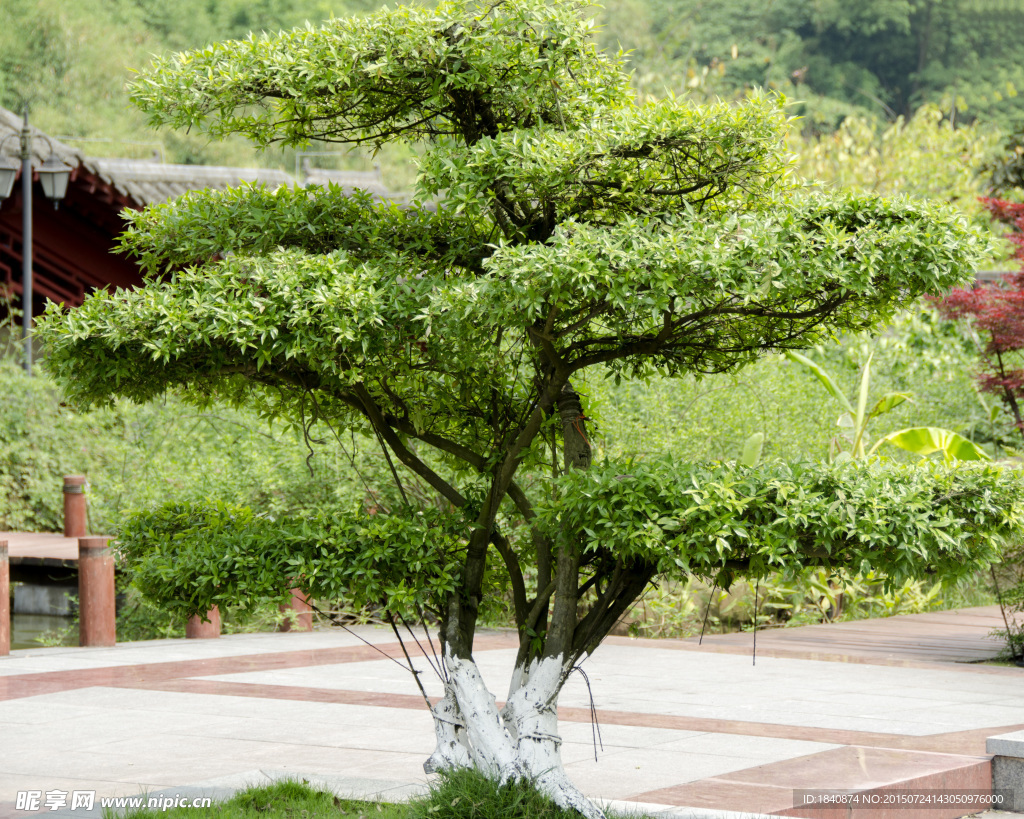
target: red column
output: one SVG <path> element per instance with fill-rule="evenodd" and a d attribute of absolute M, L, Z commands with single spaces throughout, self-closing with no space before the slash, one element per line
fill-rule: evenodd
<path fill-rule="evenodd" d="M 87 500 L 85 492 L 86 482 L 86 476 L 65 476 L 63 488 L 64 498 L 64 537 L 69 538 L 81 538 L 88 536 L 87 515 Z"/>
<path fill-rule="evenodd" d="M 198 615 L 191 616 L 186 624 L 186 638 L 191 639 L 208 639 L 220 637 L 221 627 L 221 620 L 218 607 L 215 606 L 207 612 L 205 621 Z"/>
<path fill-rule="evenodd" d="M 295 612 L 298 617 L 285 619 L 279 627 L 279 631 L 286 632 L 294 630 L 307 632 L 312 631 L 312 609 L 305 595 L 298 589 L 290 589 L 290 603 L 279 605 L 281 613 Z"/>
<path fill-rule="evenodd" d="M 79 646 L 108 647 L 116 643 L 115 583 L 114 559 L 109 548 L 110 537 L 81 537 L 79 541 Z"/>
<path fill-rule="evenodd" d="M 8 545 L 7 541 L 0 541 L 0 656 L 9 655 L 11 641 L 10 614 L 10 595 L 9 572 Z"/>

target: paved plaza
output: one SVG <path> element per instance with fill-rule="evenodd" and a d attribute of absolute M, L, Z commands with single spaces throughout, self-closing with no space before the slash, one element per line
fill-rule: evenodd
<path fill-rule="evenodd" d="M 928 660 L 928 653 L 835 651 L 826 659 L 809 659 L 761 634 L 755 664 L 747 634 L 730 641 L 661 641 L 612 638 L 584 663 L 598 717 L 600 741 L 596 743 L 587 684 L 579 673 L 570 679 L 560 701 L 563 758 L 571 778 L 591 797 L 684 815 L 714 815 L 719 811 L 806 814 L 792 809 L 795 789 L 881 787 L 973 788 L 990 781 L 987 737 L 1024 729 L 1024 669 Z M 110 649 L 58 648 L 19 650 L 0 660 L 0 817 L 27 816 L 16 807 L 16 792 L 94 790 L 101 797 L 184 789 L 223 795 L 242 785 L 288 776 L 320 782 L 349 795 L 400 798 L 424 788 L 422 764 L 433 748 L 431 719 L 409 673 L 358 638 L 397 658 L 402 655 L 391 631 L 367 626 L 352 634 L 336 629 L 306 633 L 235 635 L 212 640 L 167 640 L 122 644 Z M 500 699 L 515 656 L 513 634 L 487 631 L 478 638 L 476 657 L 486 679 Z M 413 652 L 431 697 L 441 689 L 422 656 Z M 894 629 L 916 643 L 908 621 L 892 618 Z M 963 633 L 986 640 L 965 611 Z M 84 812 L 41 811 L 49 815 L 81 816 Z"/>

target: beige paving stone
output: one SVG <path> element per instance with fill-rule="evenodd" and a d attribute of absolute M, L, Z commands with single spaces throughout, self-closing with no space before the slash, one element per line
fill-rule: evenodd
<path fill-rule="evenodd" d="M 347 777 L 421 786 L 426 780 L 421 764 L 433 745 L 432 725 L 407 672 L 386 658 L 321 664 L 313 652 L 342 648 L 348 653 L 318 656 L 361 657 L 358 639 L 341 631 L 309 634 L 237 635 L 210 641 L 154 641 L 100 650 L 65 649 L 19 652 L 0 662 L 0 690 L 18 675 L 59 673 L 70 689 L 0 700 L 0 815 L 21 783 L 40 781 L 39 787 L 59 787 L 61 782 L 92 782 L 120 793 L 214 780 L 233 781 L 247 772 L 267 770 L 298 776 Z M 584 664 L 591 683 L 590 692 L 579 674 L 571 676 L 560 702 L 579 721 L 563 721 L 563 753 L 570 776 L 593 797 L 620 798 L 828 752 L 841 746 L 815 738 L 851 732 L 912 743 L 945 733 L 1024 724 L 1023 676 L 975 674 L 969 669 L 900 667 L 759 656 L 755 667 L 747 656 L 665 648 L 637 643 L 607 645 Z M 502 647 L 478 651 L 481 670 L 501 700 L 515 652 Z M 99 680 L 95 669 L 141 667 L 118 682 L 74 687 L 75 675 Z M 588 718 L 591 694 L 602 718 L 603 750 L 594 761 L 593 730 Z M 180 679 L 143 673 L 147 664 L 190 663 Z M 389 644 L 394 638 L 389 631 L 361 629 L 366 638 Z M 437 680 L 423 674 L 430 691 L 439 692 Z"/>

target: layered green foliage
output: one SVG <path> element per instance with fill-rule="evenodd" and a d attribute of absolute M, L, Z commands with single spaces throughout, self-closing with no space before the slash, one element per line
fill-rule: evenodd
<path fill-rule="evenodd" d="M 289 588 L 301 588 L 311 599 L 344 601 L 355 608 L 383 609 L 417 619 L 423 604 L 438 609 L 446 595 L 456 589 L 461 549 L 457 534 L 465 521 L 438 510 L 417 511 L 397 510 L 389 515 L 320 513 L 276 518 L 254 514 L 250 508 L 209 501 L 166 505 L 129 518 L 118 536 L 120 555 L 132 566 L 135 584 L 150 599 L 181 616 L 208 612 L 211 606 L 253 608 L 266 599 L 285 599 Z"/>
<path fill-rule="evenodd" d="M 585 482 L 633 472 L 632 465 L 609 465 L 588 476 L 558 476 L 591 463 L 586 415 L 574 388 L 589 377 L 733 372 L 770 352 L 804 348 L 885 320 L 914 298 L 965 281 L 989 246 L 957 212 L 918 201 L 845 193 L 808 193 L 793 176 L 781 142 L 787 123 L 779 101 L 757 95 L 738 105 L 638 104 L 617 61 L 596 49 L 580 3 L 514 0 L 492 5 L 455 0 L 432 10 L 402 8 L 269 37 L 229 42 L 160 61 L 133 85 L 133 95 L 155 123 L 187 126 L 219 137 L 241 133 L 259 146 L 316 139 L 354 145 L 426 142 L 415 206 L 407 211 L 321 189 L 194 194 L 135 216 L 125 246 L 143 260 L 153 280 L 138 292 L 95 295 L 73 313 L 50 309 L 37 333 L 49 348 L 48 367 L 75 403 L 95 406 L 122 395 L 141 402 L 174 388 L 199 405 L 222 398 L 306 428 L 314 422 L 370 432 L 392 458 L 402 504 L 387 518 L 344 512 L 269 535 L 281 522 L 252 518 L 254 552 L 220 511 L 176 511 L 137 530 L 128 553 L 152 575 L 152 594 L 170 588 L 196 611 L 228 594 L 246 599 L 297 584 L 324 596 L 367 593 L 391 611 L 425 608 L 439 619 L 447 649 L 469 657 L 476 621 L 501 581 L 510 588 L 522 654 L 574 659 L 593 648 L 656 574 L 669 568 L 761 574 L 774 561 L 817 564 L 833 548 L 838 562 L 878 565 L 900 577 L 927 568 L 946 574 L 992 556 L 991 544 L 1016 524 L 1015 481 L 1000 471 L 906 473 L 898 466 L 848 474 L 849 484 L 809 471 L 777 474 L 769 468 L 731 478 L 730 467 L 677 467 L 678 485 L 650 472 L 662 495 L 628 484 L 613 528 L 591 543 Z M 721 536 L 725 511 L 715 501 L 689 537 L 682 486 L 696 478 L 720 487 L 739 480 L 755 549 Z M 863 509 L 865 530 L 845 533 L 844 495 L 878 502 Z M 799 511 L 776 539 L 777 487 Z M 958 503 L 962 486 L 985 499 L 977 508 L 1005 513 L 970 517 Z M 434 498 L 415 511 L 405 484 L 428 485 Z M 937 530 L 944 526 L 963 538 L 953 560 Z M 678 548 L 671 563 L 653 546 L 655 534 Z M 836 530 L 824 548 L 809 536 L 820 524 Z M 889 508 L 898 526 L 887 540 L 877 535 Z M 663 518 L 681 521 L 679 534 L 654 533 Z M 581 620 L 576 615 L 589 594 L 594 604 Z M 941 507 L 925 515 L 925 497 Z"/>
<path fill-rule="evenodd" d="M 238 246 L 240 253 L 215 264 L 219 275 L 210 276 L 205 266 L 189 268 L 132 293 L 97 293 L 78 310 L 42 324 L 38 334 L 51 348 L 48 366 L 74 398 L 85 405 L 116 393 L 144 401 L 179 383 L 206 397 L 213 385 L 231 395 L 233 370 L 257 373 L 272 362 L 315 372 L 317 385 L 344 388 L 368 377 L 393 377 L 402 369 L 431 402 L 409 408 L 421 418 L 460 397 L 442 373 L 423 380 L 425 365 L 444 347 L 446 364 L 479 382 L 501 376 L 500 361 L 517 361 L 524 350 L 492 345 L 488 325 L 530 325 L 554 314 L 549 332 L 565 339 L 570 371 L 605 362 L 621 367 L 653 360 L 671 371 L 726 372 L 753 359 L 764 349 L 810 344 L 837 330 L 862 330 L 891 313 L 905 293 L 941 290 L 984 246 L 959 216 L 934 207 L 853 197 L 776 203 L 779 209 L 698 219 L 694 215 L 622 216 L 613 228 L 566 220 L 545 243 L 506 244 L 480 264 L 476 258 L 491 251 L 467 230 L 474 220 L 443 210 L 432 220 L 391 207 L 336 206 L 341 190 L 327 193 L 326 213 L 337 221 L 320 236 L 314 220 L 303 234 L 298 228 L 312 199 L 305 189 L 272 193 L 253 187 L 238 208 L 239 193 L 200 193 L 143 212 L 129 241 L 147 240 L 142 252 L 178 263 L 183 255 L 200 256 L 211 247 Z M 411 266 L 432 264 L 440 278 L 402 276 Z M 441 273 L 446 265 L 468 265 L 466 278 L 447 278 Z M 647 339 L 650 353 L 642 347 L 623 346 L 623 338 Z M 622 261 L 644 259 L 626 278 Z M 276 389 L 265 399 L 276 404 L 284 400 Z M 148 220 L 157 224 L 152 234 L 139 227 Z M 225 197 L 233 206 L 219 210 L 215 202 Z M 284 247 L 291 240 L 311 247 Z M 436 236 L 450 226 L 445 243 Z"/>
<path fill-rule="evenodd" d="M 753 577 L 811 565 L 885 575 L 895 584 L 936 572 L 951 579 L 976 571 L 999 557 L 999 546 L 1019 525 L 1020 479 L 1011 471 L 991 466 L 898 466 L 894 464 L 847 462 L 837 466 L 766 463 L 754 468 L 725 463 L 682 465 L 668 459 L 630 465 L 626 474 L 621 463 L 568 474 L 558 481 L 559 495 L 539 509 L 540 524 L 585 534 L 585 550 L 611 549 L 616 555 L 657 563 L 661 574 L 718 578 L 726 589 L 734 567 Z"/>
<path fill-rule="evenodd" d="M 836 466 L 771 462 L 752 468 L 728 463 L 683 465 L 665 458 L 644 462 L 609 464 L 566 474 L 555 485 L 556 493 L 538 508 L 537 526 L 556 540 L 568 533 L 582 533 L 584 554 L 592 559 L 655 564 L 659 575 L 676 579 L 699 577 L 728 591 L 735 576 L 763 579 L 777 572 L 792 576 L 813 565 L 834 573 L 848 569 L 867 577 L 883 578 L 887 589 L 936 575 L 947 582 L 971 575 L 999 558 L 1001 548 L 1020 525 L 1020 479 L 1015 473 L 992 466 L 906 465 L 849 462 Z M 460 584 L 465 547 L 463 518 L 439 511 L 393 510 L 392 515 L 355 515 L 326 510 L 314 516 L 269 518 L 242 507 L 209 502 L 169 505 L 130 518 L 119 537 L 122 555 L 134 567 L 136 584 L 151 599 L 181 616 L 205 612 L 213 605 L 253 607 L 296 586 L 315 599 L 344 600 L 349 605 L 416 619 L 425 607 L 436 611 Z"/>

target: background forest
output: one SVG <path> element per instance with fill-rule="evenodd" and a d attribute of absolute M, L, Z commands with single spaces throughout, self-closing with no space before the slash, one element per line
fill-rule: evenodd
<path fill-rule="evenodd" d="M 936 106 L 953 123 L 979 122 L 1011 130 L 1024 117 L 1024 5 L 1018 0 L 734 0 L 609 0 L 594 10 L 598 39 L 607 50 L 627 50 L 637 91 L 646 95 L 687 94 L 697 98 L 736 97 L 755 87 L 771 88 L 796 101 L 792 112 L 803 117 L 803 133 L 830 133 L 851 115 L 890 121 L 910 117 L 924 105 Z M 123 141 L 163 143 L 167 162 L 260 162 L 288 166 L 288 157 L 278 153 L 254 158 L 241 143 L 213 147 L 198 139 L 147 130 L 143 116 L 129 105 L 123 86 L 132 69 L 146 64 L 152 54 L 199 47 L 215 41 L 321 22 L 329 17 L 366 13 L 384 4 L 376 0 L 152 0 L 6 0 L 0 7 L 0 105 L 17 110 L 30 100 L 38 124 L 50 133 L 114 141 L 89 144 L 89 152 L 126 154 L 131 148 Z"/>
<path fill-rule="evenodd" d="M 610 0 L 595 10 L 595 36 L 606 49 L 628 51 L 637 95 L 735 99 L 760 86 L 787 95 L 795 121 L 788 141 L 797 172 L 813 183 L 940 200 L 958 207 L 982 228 L 1000 237 L 1006 226 L 993 222 L 977 197 L 994 194 L 1019 202 L 1024 112 L 1024 2 L 1013 0 Z M 336 440 L 328 429 L 304 435 L 226 407 L 198 413 L 169 398 L 161 406 L 117 406 L 83 416 L 67 410 L 47 378 L 25 379 L 10 353 L 0 363 L 0 386 L 9 397 L 0 413 L 0 529 L 57 530 L 60 523 L 59 475 L 86 472 L 92 481 L 92 531 L 116 532 L 125 512 L 163 501 L 215 497 L 273 514 L 330 504 L 387 503 L 385 464 L 370 439 Z M 293 170 L 296 156 L 290 149 L 257 153 L 245 142 L 208 143 L 202 136 L 152 130 L 129 102 L 123 85 L 151 56 L 377 9 L 377 0 L 4 0 L 0 6 L 0 105 L 17 111 L 29 103 L 34 124 L 95 156 L 162 157 L 165 162 L 273 166 Z M 682 459 L 736 459 L 752 434 L 764 434 L 763 458 L 823 459 L 844 432 L 835 425 L 840 408 L 808 370 L 782 357 L 771 357 L 736 374 L 703 379 L 651 379 L 627 389 L 605 381 L 585 385 L 586 411 L 596 419 L 597 454 L 642 456 L 667 451 Z M 996 398 L 977 392 L 975 379 L 982 340 L 969 325 L 942 322 L 927 304 L 915 305 L 880 338 L 844 338 L 811 354 L 852 397 L 871 358 L 872 395 L 906 391 L 914 397 L 873 422 L 868 438 L 911 426 L 949 427 L 983 446 L 996 458 L 1015 454 L 1021 438 Z M 872 578 L 815 577 L 783 578 L 760 598 L 760 615 L 776 623 L 892 613 L 992 600 L 982 580 L 970 588 L 942 589 L 913 584 L 885 595 Z M 635 632 L 679 635 L 698 626 L 710 589 L 658 589 L 631 617 Z M 408 192 L 416 178 L 415 157 L 406 148 L 318 159 L 318 163 L 363 169 L 379 163 L 389 189 Z M 751 596 L 738 589 L 715 598 L 709 610 L 719 623 L 753 623 Z M 987 266 L 1010 270 L 1009 244 Z M 890 448 L 889 457 L 912 460 L 915 456 Z M 842 595 L 856 588 L 858 607 Z"/>

